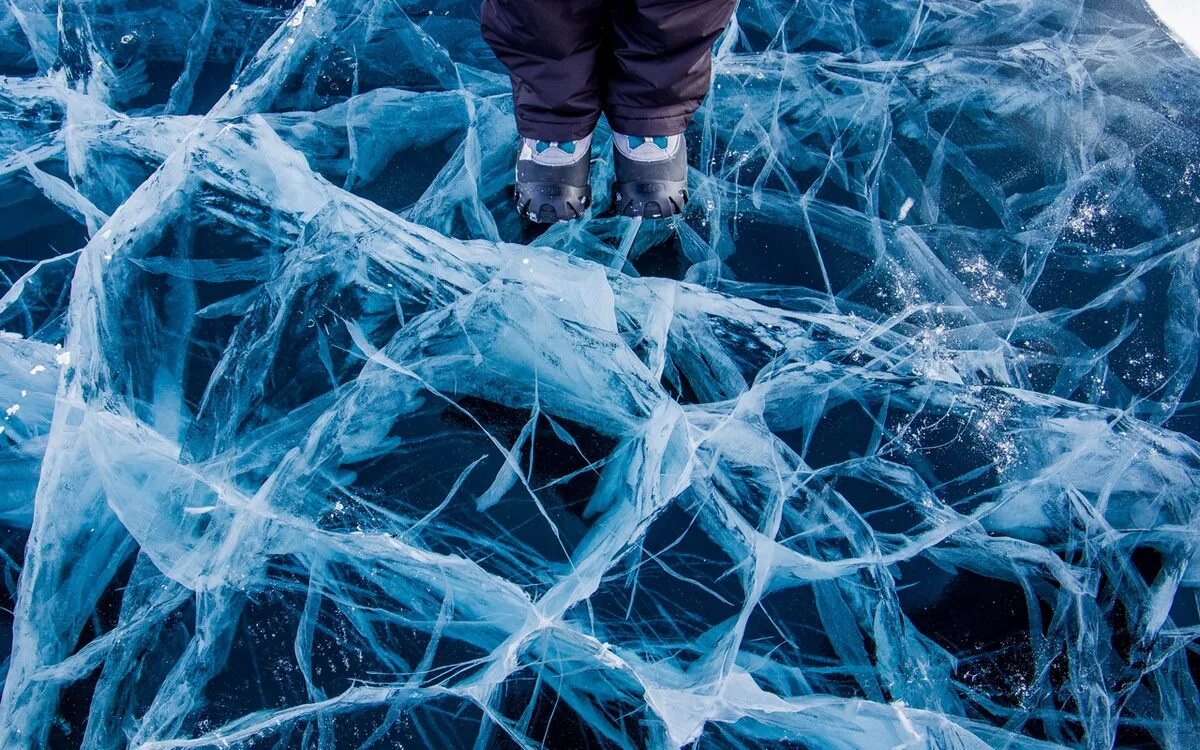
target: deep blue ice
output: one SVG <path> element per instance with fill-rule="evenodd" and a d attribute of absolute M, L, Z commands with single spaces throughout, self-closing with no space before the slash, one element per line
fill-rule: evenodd
<path fill-rule="evenodd" d="M 689 136 L 694 201 L 681 221 L 652 224 L 597 215 L 538 234 L 520 225 L 508 204 L 515 140 L 507 78 L 478 36 L 477 0 L 8 0 L 0 23 L 0 749 L 678 748 L 905 749 L 1200 748 L 1200 67 L 1137 0 L 745 0 L 717 49 L 715 85 Z M 612 173 L 606 128 L 597 133 L 596 194 L 605 196 Z"/>

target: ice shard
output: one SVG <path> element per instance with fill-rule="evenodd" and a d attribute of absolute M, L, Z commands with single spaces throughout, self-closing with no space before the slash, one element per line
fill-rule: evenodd
<path fill-rule="evenodd" d="M 480 38 L 475 0 L 103 0 L 11 0 L 0 12 L 0 748 L 986 748 L 1195 748 L 1200 732 L 1200 63 L 1140 0 L 745 0 L 715 50 L 715 84 L 691 131 L 693 202 L 679 221 L 639 222 L 607 216 L 610 132 L 597 132 L 593 213 L 537 234 L 509 206 L 515 139 L 507 77 Z"/>

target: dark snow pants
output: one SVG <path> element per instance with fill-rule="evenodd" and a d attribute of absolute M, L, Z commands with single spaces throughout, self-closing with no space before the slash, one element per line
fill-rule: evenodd
<path fill-rule="evenodd" d="M 603 110 L 615 132 L 643 137 L 683 133 L 709 88 L 711 76 L 711 48 L 729 20 L 737 0 L 484 0 L 481 13 L 484 38 L 511 74 L 518 130 L 523 137 L 555 141 L 574 140 L 590 134 Z"/>

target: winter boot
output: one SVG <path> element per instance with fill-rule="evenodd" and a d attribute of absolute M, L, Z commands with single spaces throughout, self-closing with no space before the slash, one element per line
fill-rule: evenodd
<path fill-rule="evenodd" d="M 628 136 L 614 132 L 615 206 L 616 213 L 624 216 L 648 218 L 666 218 L 680 213 L 688 200 L 686 146 L 682 135 L 651 137 Z"/>
<path fill-rule="evenodd" d="M 519 214 L 537 223 L 550 223 L 580 218 L 591 201 L 589 181 L 591 134 L 582 139 L 571 141 L 547 141 L 523 138 L 516 166 L 516 203 Z"/>

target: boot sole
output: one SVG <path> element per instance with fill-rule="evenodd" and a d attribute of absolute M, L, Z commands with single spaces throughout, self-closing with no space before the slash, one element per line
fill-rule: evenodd
<path fill-rule="evenodd" d="M 519 214 L 533 223 L 546 224 L 573 220 L 582 217 L 591 200 L 591 190 L 589 185 L 583 187 L 565 184 L 551 183 L 518 183 L 516 185 L 516 204 Z"/>
<path fill-rule="evenodd" d="M 639 181 L 628 183 L 617 183 L 615 190 L 615 210 L 621 216 L 650 219 L 669 218 L 682 212 L 689 199 L 687 181 Z"/>

